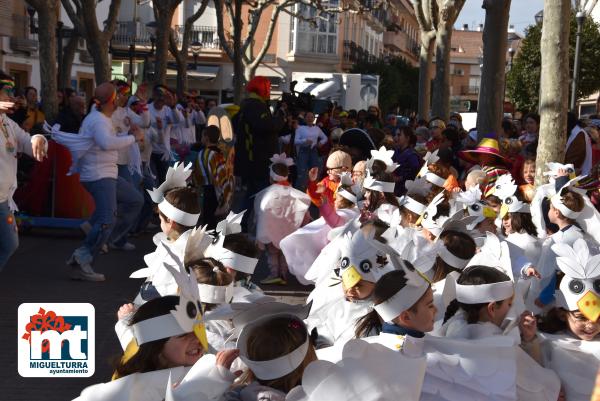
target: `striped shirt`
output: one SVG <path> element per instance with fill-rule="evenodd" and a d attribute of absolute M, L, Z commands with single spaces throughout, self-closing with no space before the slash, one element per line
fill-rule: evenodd
<path fill-rule="evenodd" d="M 194 172 L 193 176 L 194 182 L 198 187 L 211 185 L 214 186 L 219 204 L 227 203 L 230 199 L 233 191 L 233 178 L 228 172 L 225 159 L 221 150 L 216 147 L 212 146 L 200 150 L 194 168 Z"/>

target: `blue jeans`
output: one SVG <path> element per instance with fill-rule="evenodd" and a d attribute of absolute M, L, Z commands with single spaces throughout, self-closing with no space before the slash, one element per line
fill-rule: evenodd
<path fill-rule="evenodd" d="M 311 168 L 316 167 L 320 167 L 321 163 L 318 153 L 317 149 L 306 146 L 297 146 L 297 152 L 296 159 L 297 173 L 296 188 L 304 192 L 306 189 L 308 178 L 308 172 Z"/>
<path fill-rule="evenodd" d="M 142 170 L 143 177 L 137 177 L 137 174 L 134 174 L 134 183 L 139 181 L 138 186 L 144 198 L 144 203 L 134 227 L 134 232 L 139 232 L 146 228 L 152 217 L 154 209 L 154 203 L 146 189 L 152 190 L 154 187 L 155 181 L 149 169 L 144 163 Z"/>
<path fill-rule="evenodd" d="M 0 202 L 0 272 L 8 261 L 11 256 L 16 250 L 19 244 L 16 220 L 13 213 L 9 210 L 8 201 Z"/>
<path fill-rule="evenodd" d="M 117 220 L 109 240 L 117 246 L 123 246 L 127 241 L 127 235 L 134 227 L 137 221 L 144 202 L 143 194 L 130 182 L 120 176 L 117 179 L 116 191 L 117 211 Z"/>
<path fill-rule="evenodd" d="M 117 179 L 109 178 L 104 178 L 99 180 L 90 182 L 82 182 L 83 186 L 90 194 L 93 198 L 95 203 L 95 210 L 89 221 L 92 226 L 86 237 L 82 246 L 75 250 L 73 256 L 79 264 L 91 264 L 99 252 L 103 244 L 107 242 L 113 230 L 116 218 L 117 208 Z"/>

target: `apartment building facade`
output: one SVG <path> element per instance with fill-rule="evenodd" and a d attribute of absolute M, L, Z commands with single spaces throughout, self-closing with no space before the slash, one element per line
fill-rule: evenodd
<path fill-rule="evenodd" d="M 402 57 L 413 64 L 417 62 L 415 46 L 418 41 L 418 29 L 409 0 L 392 0 L 383 7 L 377 7 L 367 12 L 322 13 L 304 4 L 297 4 L 287 11 L 280 13 L 270 45 L 256 73 L 268 77 L 272 81 L 274 98 L 289 90 L 292 72 L 348 72 L 357 61 L 374 60 L 387 56 Z M 155 33 L 152 26 L 154 15 L 151 0 L 121 1 L 117 27 L 110 46 L 113 78 L 128 79 L 132 77 L 136 84 L 152 77 Z M 191 44 L 188 54 L 188 84 L 190 89 L 197 89 L 208 98 L 223 102 L 231 99 L 233 84 L 233 65 L 223 50 L 217 34 L 217 18 L 214 4 L 211 0 L 202 16 L 193 24 Z M 25 2 L 18 0 L 0 0 L 0 67 L 15 76 L 18 86 L 40 86 L 37 32 L 31 31 L 31 23 L 36 24 L 36 16 L 31 17 Z M 94 85 L 93 64 L 85 46 L 84 40 L 80 40 L 71 72 L 71 86 L 91 97 Z M 185 22 L 200 6 L 200 0 L 185 0 L 175 13 L 171 26 L 178 41 L 181 42 Z M 266 9 L 254 38 L 253 50 L 256 54 L 265 41 L 271 9 Z M 351 5 L 355 8 L 375 6 L 373 0 L 329 0 L 328 7 Z M 110 1 L 98 2 L 97 16 L 99 27 L 107 19 Z M 176 83 L 175 60 L 171 58 L 168 63 L 167 84 L 173 87 Z M 63 8 L 59 16 L 65 30 L 73 28 Z M 293 16 L 302 15 L 302 19 Z"/>

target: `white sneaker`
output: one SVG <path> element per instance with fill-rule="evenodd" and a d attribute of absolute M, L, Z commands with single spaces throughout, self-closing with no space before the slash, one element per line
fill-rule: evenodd
<path fill-rule="evenodd" d="M 112 243 L 109 245 L 110 249 L 120 250 L 125 251 L 133 251 L 136 249 L 135 245 L 129 242 L 127 242 L 121 246 L 118 246 L 113 243 Z"/>
<path fill-rule="evenodd" d="M 74 267 L 71 272 L 71 278 L 76 280 L 80 280 L 91 281 L 96 282 L 105 281 L 105 276 L 100 273 L 96 273 L 89 264 L 84 265 L 79 265 L 78 267 Z"/>
<path fill-rule="evenodd" d="M 89 233 L 92 228 L 92 226 L 88 221 L 84 221 L 80 226 L 80 228 L 86 235 Z"/>

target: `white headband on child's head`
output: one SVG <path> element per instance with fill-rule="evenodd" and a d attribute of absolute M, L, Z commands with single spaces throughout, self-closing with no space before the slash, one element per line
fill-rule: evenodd
<path fill-rule="evenodd" d="M 395 188 L 395 182 L 378 181 L 372 177 L 369 170 L 367 170 L 367 175 L 363 182 L 363 188 L 375 191 L 386 193 L 393 193 Z"/>
<path fill-rule="evenodd" d="M 190 163 L 184 166 L 182 163 L 178 162 L 173 167 L 168 168 L 165 181 L 159 187 L 152 190 L 147 190 L 152 200 L 157 203 L 160 211 L 171 220 L 187 227 L 192 227 L 197 224 L 200 214 L 194 214 L 188 213 L 179 209 L 166 200 L 164 196 L 170 189 L 186 187 L 188 179 L 192 172 L 191 170 L 192 164 Z"/>
<path fill-rule="evenodd" d="M 585 177 L 583 176 L 579 176 L 570 180 L 564 185 L 552 196 L 550 200 L 552 205 L 561 212 L 561 214 L 567 218 L 572 219 L 577 219 L 582 213 L 585 208 L 585 204 L 583 210 L 578 212 L 569 209 L 563 202 L 562 195 L 562 191 L 569 188 L 574 185 L 579 181 Z M 575 188 L 570 188 L 578 192 Z"/>
<path fill-rule="evenodd" d="M 405 195 L 399 198 L 398 199 L 399 203 L 401 207 L 404 207 L 410 211 L 418 215 L 422 214 L 426 207 L 426 206 L 407 195 Z"/>
<path fill-rule="evenodd" d="M 443 178 L 430 171 L 429 170 L 429 165 L 438 161 L 439 160 L 438 149 L 433 152 L 429 152 L 422 158 L 425 162 L 418 173 L 416 177 L 421 177 L 433 184 L 439 187 L 443 187 L 446 181 L 447 180 Z"/>
<path fill-rule="evenodd" d="M 509 298 L 514 295 L 514 283 L 511 281 L 505 281 L 490 284 L 470 285 L 463 285 L 456 283 L 456 301 L 466 304 L 480 304 L 492 302 L 498 302 Z"/>
<path fill-rule="evenodd" d="M 430 172 L 428 172 L 424 174 L 424 178 L 429 182 L 439 187 L 444 187 L 444 185 L 446 181 L 447 180 L 439 176 L 434 173 L 429 171 Z"/>
<path fill-rule="evenodd" d="M 339 188 L 337 192 L 337 194 L 338 194 L 347 200 L 355 204 L 358 202 L 357 197 L 353 194 L 347 190 L 343 188 Z"/>
<path fill-rule="evenodd" d="M 378 160 L 382 162 L 386 165 L 386 172 L 391 173 L 395 171 L 400 165 L 393 161 L 394 150 L 386 150 L 385 146 L 381 146 L 379 150 L 371 150 L 371 158 L 367 162 L 367 168 L 370 170 L 375 160 Z"/>
<path fill-rule="evenodd" d="M 295 164 L 292 158 L 287 157 L 286 153 L 282 153 L 280 154 L 274 154 L 269 160 L 271 161 L 270 170 L 270 177 L 273 181 L 278 182 L 285 181 L 289 178 L 287 176 L 285 177 L 279 175 L 274 172 L 272 168 L 274 164 L 283 164 L 289 167 Z"/>
<path fill-rule="evenodd" d="M 166 248 L 168 253 L 177 263 L 177 269 L 165 263 L 165 268 L 172 274 L 179 288 L 179 303 L 171 310 L 163 315 L 158 316 L 135 323 L 132 328 L 136 341 L 138 345 L 178 335 L 194 332 L 205 350 L 208 350 L 205 327 L 203 321 L 202 311 L 199 306 L 201 301 L 196 279 L 186 272 L 184 265 L 178 257 L 168 248 Z"/>
<path fill-rule="evenodd" d="M 200 298 L 204 303 L 219 304 L 223 304 L 231 302 L 233 295 L 234 290 L 233 287 L 233 282 L 228 285 L 224 286 L 213 285 L 207 284 L 198 284 Z"/>
<path fill-rule="evenodd" d="M 416 304 L 418 300 L 422 297 L 430 286 L 430 282 L 418 271 L 410 271 L 407 269 L 403 269 L 406 274 L 407 281 L 406 285 L 397 292 L 391 297 L 380 304 L 373 306 L 378 315 L 386 322 L 390 322 L 397 317 L 403 312 L 409 309 Z"/>
<path fill-rule="evenodd" d="M 241 225 L 241 221 L 246 210 L 236 214 L 230 212 L 226 218 L 217 224 L 214 242 L 210 245 L 206 251 L 206 256 L 211 257 L 219 261 L 225 266 L 247 274 L 253 274 L 259 260 L 255 258 L 250 257 L 236 253 L 224 247 L 224 242 L 227 235 L 241 233 L 242 229 Z"/>
<path fill-rule="evenodd" d="M 464 269 L 467 265 L 471 259 L 463 259 L 458 257 L 451 253 L 445 245 L 441 244 L 438 249 L 438 256 L 446 263 L 452 267 L 456 269 L 460 270 Z"/>
<path fill-rule="evenodd" d="M 358 192 L 360 191 L 360 187 L 354 184 L 352 180 L 350 172 L 343 172 L 339 175 L 340 177 L 340 182 L 337 189 L 337 194 L 338 194 L 352 203 L 357 204 L 358 200 L 357 196 L 351 192 L 342 187 L 343 185 L 351 187 L 353 191 Z"/>
<path fill-rule="evenodd" d="M 177 208 L 170 203 L 165 199 L 158 204 L 158 209 L 167 217 L 171 220 L 176 222 L 182 225 L 187 227 L 191 227 L 195 226 L 198 222 L 200 214 L 191 214 L 183 211 Z"/>
<path fill-rule="evenodd" d="M 310 343 L 310 336 L 305 325 L 299 317 L 292 314 L 282 313 L 261 317 L 244 326 L 237 340 L 236 346 L 239 350 L 239 357 L 259 380 L 271 380 L 286 376 L 299 367 L 306 357 Z M 278 317 L 285 317 L 290 319 L 290 328 L 296 330 L 304 330 L 306 333 L 306 340 L 294 350 L 287 354 L 271 360 L 259 361 L 251 360 L 248 356 L 248 339 L 254 328 L 261 326 L 259 325 Z"/>

